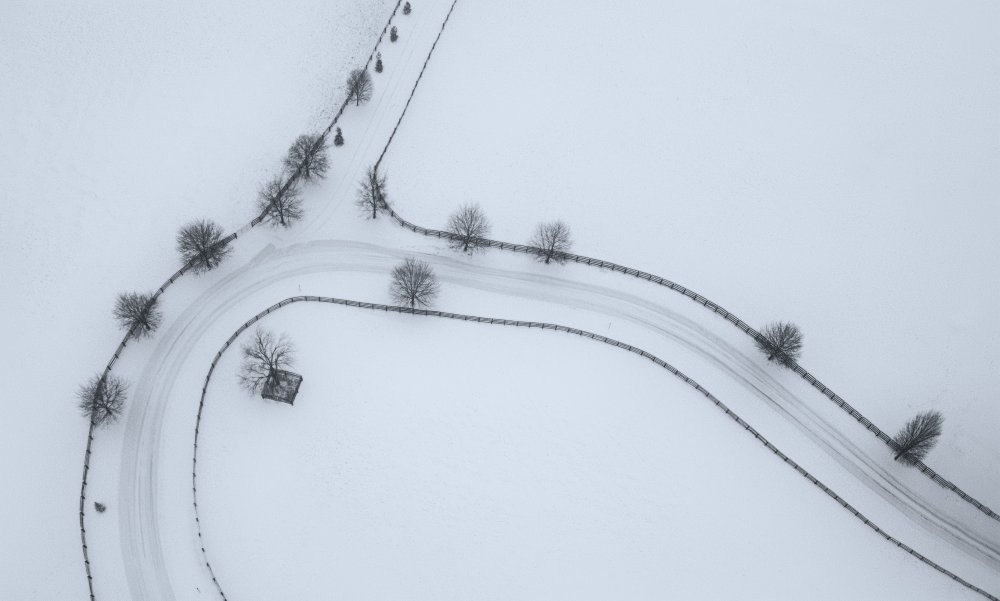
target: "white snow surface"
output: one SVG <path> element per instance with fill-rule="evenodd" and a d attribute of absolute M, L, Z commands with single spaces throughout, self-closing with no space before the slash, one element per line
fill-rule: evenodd
<path fill-rule="evenodd" d="M 792 318 L 806 330 L 805 366 L 888 431 L 922 408 L 941 408 L 947 416 L 945 437 L 927 462 L 996 509 L 1000 502 L 1000 447 L 996 442 L 1000 287 L 996 240 L 1000 183 L 1000 9 L 989 3 L 809 3 L 488 3 L 460 0 L 384 163 L 395 208 L 415 222 L 438 227 L 461 202 L 478 201 L 494 222 L 494 237 L 523 242 L 539 219 L 564 218 L 574 229 L 577 251 L 653 271 L 699 291 L 754 324 Z M 208 555 L 230 599 L 321 598 L 561 598 L 976 599 L 974 595 L 884 542 L 675 377 L 636 356 L 577 337 L 319 305 L 295 305 L 266 318 L 264 325 L 292 336 L 305 382 L 294 408 L 249 398 L 235 387 L 236 347 L 223 357 L 208 392 L 199 456 L 199 502 Z M 13 3 L 0 7 L 0 163 L 4 172 L 3 297 L 9 388 L 0 471 L 10 491 L 0 516 L 2 599 L 83 598 L 86 594 L 76 515 L 86 425 L 73 408 L 74 387 L 103 366 L 120 337 L 108 314 L 117 291 L 155 289 L 176 267 L 172 234 L 186 219 L 209 216 L 234 229 L 250 220 L 255 193 L 297 134 L 325 126 L 341 99 L 340 81 L 367 56 L 391 9 L 390 2 L 294 2 L 279 6 Z M 307 219 L 287 233 L 258 228 L 237 240 L 236 253 L 219 271 L 178 281 L 163 297 L 165 323 L 154 339 L 130 345 L 115 371 L 133 383 L 128 415 L 97 435 L 87 510 L 89 541 L 98 599 L 216 599 L 195 535 L 190 486 L 194 417 L 209 363 L 225 339 L 252 314 L 290 295 L 313 294 L 385 302 L 391 265 L 413 253 L 432 263 L 442 279 L 441 310 L 571 324 L 639 345 L 692 375 L 782 449 L 893 535 L 986 590 L 1000 594 L 1000 527 L 919 474 L 893 463 L 885 447 L 795 375 L 767 365 L 736 328 L 669 290 L 581 266 L 542 266 L 521 255 L 460 256 L 387 221 L 363 222 L 352 205 L 356 184 L 394 127 L 450 3 L 426 0 L 397 20 L 401 40 L 381 46 L 386 72 L 375 76 L 375 98 L 342 118 L 347 145 L 331 151 L 332 173 L 307 195 Z M 93 499 L 110 505 L 105 515 L 92 512 Z"/>

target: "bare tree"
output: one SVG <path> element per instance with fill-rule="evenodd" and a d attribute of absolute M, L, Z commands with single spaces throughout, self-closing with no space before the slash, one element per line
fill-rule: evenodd
<path fill-rule="evenodd" d="M 184 264 L 189 264 L 195 273 L 201 273 L 215 268 L 231 253 L 232 249 L 228 241 L 223 243 L 223 230 L 218 224 L 212 221 L 202 219 L 190 222 L 181 228 L 176 237 L 177 249 Z"/>
<path fill-rule="evenodd" d="M 366 69 L 356 69 L 351 72 L 348 78 L 346 86 L 348 94 L 348 101 L 355 101 L 357 106 L 371 99 L 373 92 L 373 85 L 372 78 Z"/>
<path fill-rule="evenodd" d="M 122 328 L 131 332 L 134 337 L 139 338 L 151 336 L 160 324 L 162 320 L 162 314 L 157 307 L 158 300 L 151 294 L 144 294 L 135 292 L 119 293 L 113 313 Z"/>
<path fill-rule="evenodd" d="M 931 410 L 917 415 L 908 422 L 896 435 L 893 440 L 897 452 L 893 460 L 899 460 L 912 465 L 922 460 L 935 445 L 942 432 L 944 417 L 939 411 Z"/>
<path fill-rule="evenodd" d="M 384 175 L 380 176 L 373 166 L 368 169 L 365 179 L 361 182 L 357 197 L 356 204 L 362 212 L 366 214 L 370 211 L 370 219 L 376 219 L 378 210 L 386 207 L 386 178 Z"/>
<path fill-rule="evenodd" d="M 298 187 L 293 181 L 283 185 L 281 177 L 276 177 L 263 186 L 259 193 L 258 200 L 258 209 L 262 214 L 266 212 L 266 217 L 274 226 L 290 227 L 294 221 L 301 219 L 303 215 L 302 200 Z"/>
<path fill-rule="evenodd" d="M 243 358 L 239 375 L 239 381 L 242 387 L 253 395 L 260 392 L 268 381 L 276 376 L 278 371 L 291 366 L 293 361 L 294 349 L 289 340 L 283 335 L 276 337 L 270 331 L 257 327 L 251 338 L 242 347 L 242 354 Z"/>
<path fill-rule="evenodd" d="M 402 304 L 409 304 L 411 308 L 415 308 L 417 304 L 428 307 L 439 292 L 437 279 L 430 265 L 423 261 L 412 258 L 407 258 L 393 269 L 392 273 L 391 294 L 395 302 Z"/>
<path fill-rule="evenodd" d="M 78 406 L 83 416 L 89 419 L 97 426 L 101 426 L 115 422 L 120 416 L 123 410 L 127 394 L 128 385 L 122 378 L 108 374 L 105 378 L 102 374 L 96 374 L 87 383 L 81 386 L 77 393 Z"/>
<path fill-rule="evenodd" d="M 467 204 L 459 208 L 449 219 L 447 230 L 458 238 L 449 239 L 449 247 L 464 252 L 472 252 L 483 247 L 481 239 L 489 235 L 490 225 L 483 211 L 477 204 Z"/>
<path fill-rule="evenodd" d="M 554 260 L 559 263 L 564 263 L 566 259 L 562 254 L 569 251 L 572 243 L 569 228 L 563 221 L 554 221 L 552 222 L 539 224 L 533 237 L 529 242 L 530 245 L 539 248 L 537 258 L 547 264 Z"/>
<path fill-rule="evenodd" d="M 288 153 L 284 160 L 284 165 L 290 174 L 298 173 L 303 180 L 310 182 L 323 178 L 329 167 L 326 142 L 324 136 L 305 134 L 298 137 L 289 149 Z"/>
<path fill-rule="evenodd" d="M 789 366 L 800 358 L 803 345 L 803 334 L 796 324 L 778 321 L 767 325 L 761 329 L 760 334 L 756 339 L 756 344 L 759 350 L 766 354 L 769 361 L 776 361 L 784 365 Z"/>

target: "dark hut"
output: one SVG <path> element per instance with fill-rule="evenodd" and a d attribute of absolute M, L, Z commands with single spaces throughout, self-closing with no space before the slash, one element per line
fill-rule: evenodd
<path fill-rule="evenodd" d="M 302 376 L 289 371 L 281 370 L 275 370 L 268 378 L 261 393 L 262 398 L 282 402 L 293 405 L 302 380 Z"/>

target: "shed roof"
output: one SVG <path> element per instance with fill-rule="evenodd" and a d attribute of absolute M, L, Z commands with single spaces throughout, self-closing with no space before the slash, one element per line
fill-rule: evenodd
<path fill-rule="evenodd" d="M 264 386 L 261 394 L 262 398 L 286 403 L 292 405 L 295 399 L 303 378 L 301 375 L 289 371 L 281 370 L 276 370 L 268 379 Z"/>

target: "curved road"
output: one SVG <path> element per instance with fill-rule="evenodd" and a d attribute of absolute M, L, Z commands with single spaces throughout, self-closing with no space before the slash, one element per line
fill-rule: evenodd
<path fill-rule="evenodd" d="M 172 404 L 185 403 L 184 409 L 193 416 L 198 398 L 175 390 L 175 384 L 184 380 L 185 369 L 202 370 L 212 356 L 204 357 L 204 346 L 213 349 L 253 312 L 294 292 L 300 282 L 307 281 L 306 294 L 364 296 L 348 289 L 352 280 L 383 280 L 393 265 L 413 252 L 348 241 L 323 241 L 266 250 L 251 263 L 218 282 L 197 300 L 162 333 L 133 396 L 120 482 L 123 505 L 123 545 L 133 596 L 145 599 L 172 599 L 171 572 L 164 557 L 164 532 L 161 528 L 159 499 L 178 497 L 159 488 L 171 478 L 160 476 L 157 469 L 180 458 L 164 453 L 164 413 Z M 834 462 L 911 520 L 905 534 L 897 524 L 891 530 L 920 551 L 920 529 L 952 545 L 952 557 L 965 557 L 963 564 L 980 564 L 994 573 L 1000 571 L 999 532 L 981 530 L 972 514 L 948 515 L 925 490 L 911 488 L 881 466 L 884 458 L 870 456 L 782 385 L 744 349 L 740 349 L 678 312 L 620 290 L 565 278 L 501 268 L 486 268 L 447 256 L 425 254 L 421 257 L 432 263 L 446 290 L 462 288 L 539 303 L 541 314 L 562 306 L 575 315 L 582 312 L 589 323 L 628 322 L 646 333 L 639 345 L 652 350 L 680 346 L 727 376 L 746 396 L 755 398 L 818 445 Z M 931 558 L 975 583 L 990 588 L 981 576 L 964 574 L 963 566 L 929 554 Z M 169 533 L 180 540 L 192 536 L 189 529 Z M 337 275 L 327 284 L 316 284 L 318 276 Z M 514 318 L 532 319 L 532 315 L 514 315 Z"/>
<path fill-rule="evenodd" d="M 166 325 L 153 341 L 155 346 L 136 381 L 124 435 L 119 476 L 120 538 L 129 590 L 133 599 L 170 601 L 189 587 L 216 594 L 199 555 L 190 507 L 190 437 L 204 370 L 216 349 L 239 324 L 262 307 L 296 294 L 350 297 L 378 301 L 384 299 L 386 274 L 401 257 L 415 254 L 402 248 L 433 249 L 433 240 L 414 240 L 386 222 L 366 230 L 351 205 L 357 181 L 376 159 L 397 120 L 451 2 L 423 1 L 411 16 L 399 19 L 400 41 L 381 48 L 387 72 L 375 76 L 376 96 L 369 105 L 348 109 L 340 122 L 349 143 L 331 152 L 332 170 L 322 189 L 322 207 L 310 198 L 307 222 L 288 232 L 255 231 L 239 238 L 240 252 L 255 246 L 264 250 L 243 266 L 224 265 L 214 283 L 176 316 L 168 312 Z M 433 252 L 421 254 L 434 266 L 446 290 L 465 289 L 486 298 L 515 300 L 532 308 L 529 314 L 506 317 L 555 321 L 595 331 L 610 321 L 629 331 L 622 337 L 671 361 L 681 352 L 677 365 L 689 372 L 687 360 L 715 373 L 724 383 L 702 377 L 730 405 L 736 396 L 746 399 L 739 411 L 760 431 L 778 430 L 808 439 L 819 451 L 807 466 L 854 503 L 848 482 L 869 500 L 879 499 L 885 510 L 871 516 L 900 538 L 959 575 L 993 592 L 1000 590 L 1000 527 L 950 500 L 926 480 L 906 477 L 906 473 L 886 464 L 885 452 L 846 434 L 833 416 L 800 397 L 794 387 L 784 385 L 774 370 L 763 368 L 751 349 L 720 334 L 668 300 L 654 302 L 622 285 L 602 286 L 602 276 L 565 269 L 528 270 L 525 257 L 490 257 L 492 268 Z M 446 307 L 460 312 L 501 313 L 478 307 Z M 362 234 L 384 243 L 368 244 L 347 240 Z M 195 280 L 186 285 L 189 294 L 205 285 Z M 885 545 L 873 536 L 872 545 Z"/>

